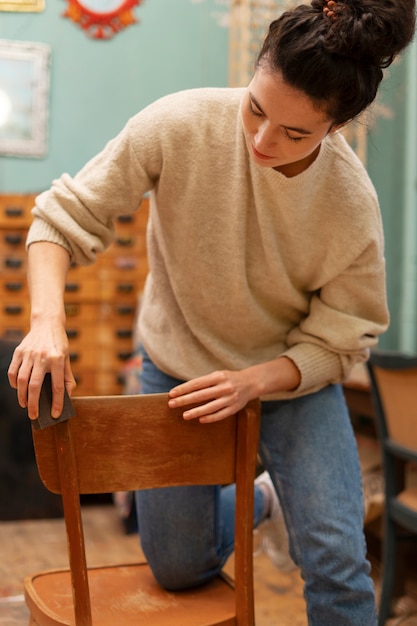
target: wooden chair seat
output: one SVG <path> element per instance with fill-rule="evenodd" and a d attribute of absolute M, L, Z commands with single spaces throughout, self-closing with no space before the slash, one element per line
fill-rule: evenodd
<path fill-rule="evenodd" d="M 195 589 L 172 593 L 161 588 L 156 582 L 149 567 L 146 563 L 89 568 L 88 573 L 93 622 L 99 626 L 145 626 L 150 623 L 154 626 L 231 626 L 235 626 L 235 598 L 231 581 L 219 576 L 211 583 Z M 74 623 L 74 615 L 71 578 L 70 570 L 52 570 L 31 575 L 25 582 L 25 598 L 35 624 L 50 626 L 68 626 Z"/>

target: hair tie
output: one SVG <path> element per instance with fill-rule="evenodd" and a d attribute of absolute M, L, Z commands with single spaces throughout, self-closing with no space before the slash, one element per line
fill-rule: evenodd
<path fill-rule="evenodd" d="M 338 3 L 334 0 L 325 0 L 326 4 L 327 5 L 323 7 L 323 12 L 325 16 L 326 17 L 333 20 L 337 19 L 336 8 Z"/>

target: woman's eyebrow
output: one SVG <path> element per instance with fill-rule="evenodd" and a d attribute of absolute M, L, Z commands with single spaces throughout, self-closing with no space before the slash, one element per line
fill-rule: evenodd
<path fill-rule="evenodd" d="M 311 135 L 312 133 L 313 132 L 302 128 L 295 127 L 283 125 L 281 125 L 284 129 L 296 132 L 300 134 L 307 135 Z M 252 101 L 262 114 L 265 115 L 265 113 L 259 103 L 256 99 L 251 92 L 249 92 L 249 96 Z"/>
<path fill-rule="evenodd" d="M 313 134 L 312 131 L 307 130 L 302 128 L 287 126 L 283 125 L 283 129 L 284 128 L 287 130 L 293 131 L 304 135 L 309 135 Z"/>
<path fill-rule="evenodd" d="M 265 115 L 265 114 L 262 108 L 256 99 L 251 92 L 249 92 L 249 96 L 252 101 L 255 105 L 261 112 L 261 113 Z"/>

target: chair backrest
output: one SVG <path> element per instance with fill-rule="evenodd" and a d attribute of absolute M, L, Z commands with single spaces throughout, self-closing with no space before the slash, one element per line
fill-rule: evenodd
<path fill-rule="evenodd" d="M 185 421 L 182 416 L 183 411 L 168 408 L 168 394 L 152 394 L 135 396 L 77 397 L 72 400 L 76 415 L 73 419 L 33 433 L 35 452 L 40 476 L 44 484 L 50 491 L 62 494 L 69 547 L 76 623 L 91 624 L 91 613 L 79 495 L 183 485 L 236 483 L 235 550 L 235 572 L 239 572 L 235 582 L 236 604 L 239 624 L 247 621 L 239 621 L 239 616 L 253 610 L 252 537 L 253 515 L 253 482 L 255 473 L 260 421 L 260 402 L 253 401 L 232 417 L 215 423 L 201 424 L 197 420 Z M 85 616 L 90 613 L 89 622 Z"/>
<path fill-rule="evenodd" d="M 412 453 L 417 453 L 417 357 L 401 353 L 385 352 L 375 352 L 371 353 L 368 363 L 368 369 L 371 381 L 371 388 L 381 436 L 383 440 L 387 439 Z"/>

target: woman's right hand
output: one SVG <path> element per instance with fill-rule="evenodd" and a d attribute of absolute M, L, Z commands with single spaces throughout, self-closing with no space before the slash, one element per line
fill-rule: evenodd
<path fill-rule="evenodd" d="M 65 281 L 70 262 L 69 254 L 66 249 L 56 244 L 45 241 L 30 244 L 28 252 L 28 279 L 31 304 L 31 330 L 15 351 L 8 372 L 9 381 L 12 387 L 17 389 L 18 402 L 23 408 L 27 407 L 29 418 L 34 419 L 38 418 L 40 393 L 46 371 L 50 372 L 52 380 L 52 403 L 51 416 L 58 417 L 62 413 L 65 387 L 70 395 L 75 386 L 75 382 L 70 365 L 68 340 L 65 328 L 66 320 L 64 302 Z"/>
<path fill-rule="evenodd" d="M 27 408 L 30 419 L 37 419 L 39 410 L 39 397 L 44 378 L 46 372 L 50 372 L 52 381 L 52 408 L 51 413 L 52 417 L 57 417 L 62 413 L 65 387 L 70 396 L 76 384 L 71 369 L 69 355 L 68 340 L 62 320 L 50 320 L 38 322 L 33 326 L 28 334 L 15 350 L 8 372 L 9 384 L 17 390 L 17 396 L 20 406 Z"/>

